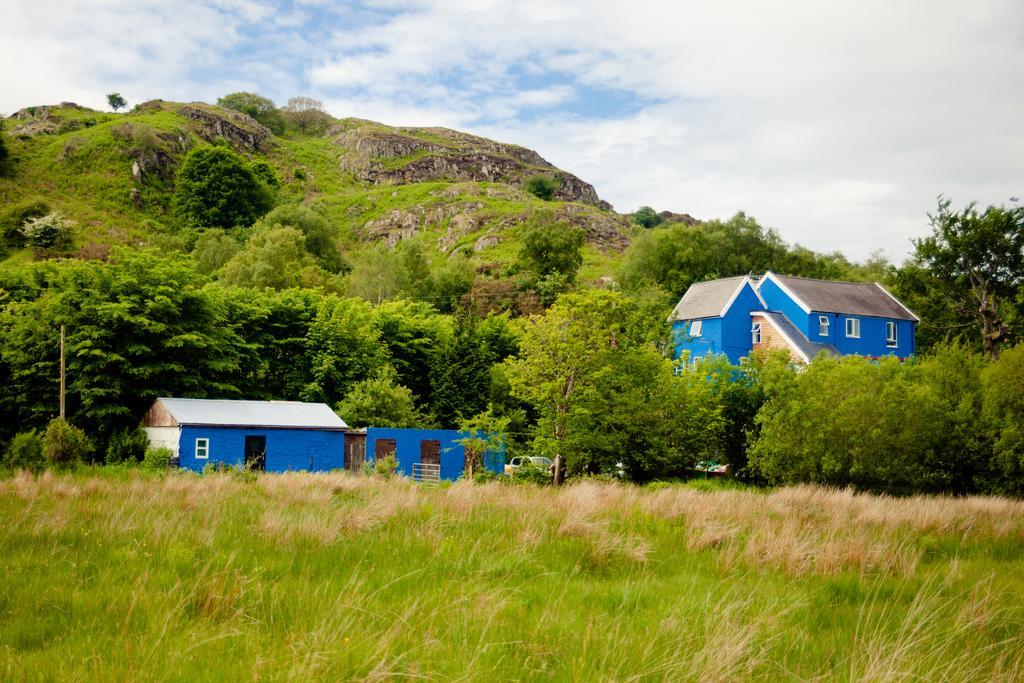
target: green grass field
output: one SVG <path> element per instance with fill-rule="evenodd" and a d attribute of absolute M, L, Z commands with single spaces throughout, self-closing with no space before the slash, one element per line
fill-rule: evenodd
<path fill-rule="evenodd" d="M 884 498 L 806 487 L 762 491 L 668 486 L 653 489 L 584 482 L 559 490 L 464 483 L 438 488 L 345 475 L 190 475 L 98 470 L 36 477 L 23 473 L 0 480 L 0 677 L 4 680 L 306 680 L 310 679 L 631 680 L 839 679 L 844 680 L 1020 680 L 1024 675 L 1024 503 L 994 498 Z"/>

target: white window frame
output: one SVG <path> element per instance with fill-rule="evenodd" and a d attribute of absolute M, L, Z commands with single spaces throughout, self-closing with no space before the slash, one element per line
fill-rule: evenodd
<path fill-rule="evenodd" d="M 830 322 L 828 317 L 824 315 L 819 315 L 819 336 L 828 336 L 829 332 Z"/>
<path fill-rule="evenodd" d="M 751 329 L 752 339 L 752 344 L 758 344 L 762 342 L 762 322 L 754 322 Z"/>
<path fill-rule="evenodd" d="M 847 338 L 860 338 L 860 318 L 845 318 L 845 330 Z"/>
<path fill-rule="evenodd" d="M 196 438 L 195 443 L 195 459 L 209 459 L 209 438 Z M 203 455 L 199 454 L 202 449 Z M 199 445 L 201 441 L 203 445 Z"/>
<path fill-rule="evenodd" d="M 691 323 L 690 332 L 690 337 L 700 337 L 702 334 L 702 320 L 695 320 Z"/>
<path fill-rule="evenodd" d="M 887 348 L 898 348 L 898 327 L 896 321 L 886 321 L 886 342 Z"/>

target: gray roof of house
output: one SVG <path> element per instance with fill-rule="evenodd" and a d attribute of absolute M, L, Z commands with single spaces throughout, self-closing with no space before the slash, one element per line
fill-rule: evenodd
<path fill-rule="evenodd" d="M 676 306 L 669 319 L 671 321 L 690 320 L 694 319 L 720 316 L 725 306 L 745 280 L 747 276 L 738 276 L 697 283 L 690 286 Z"/>
<path fill-rule="evenodd" d="M 346 424 L 327 404 L 283 401 L 210 400 L 206 399 L 159 398 L 158 402 L 162 404 L 179 425 L 258 427 L 280 428 L 336 430 L 348 429 Z"/>
<path fill-rule="evenodd" d="M 770 321 L 774 327 L 786 336 L 809 361 L 814 359 L 822 350 L 832 354 L 839 354 L 838 348 L 831 344 L 812 342 L 781 313 L 777 312 L 754 312 Z"/>
<path fill-rule="evenodd" d="M 919 319 L 906 307 L 876 283 L 862 283 L 831 281 L 790 276 L 772 275 L 787 288 L 809 308 L 815 311 L 917 321 Z"/>

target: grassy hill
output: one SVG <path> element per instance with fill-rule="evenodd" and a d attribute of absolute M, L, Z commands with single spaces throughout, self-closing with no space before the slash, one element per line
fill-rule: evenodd
<path fill-rule="evenodd" d="M 488 680 L 1020 680 L 1024 673 L 1024 579 L 1019 572 L 1024 534 L 1023 503 L 997 498 L 887 498 L 807 487 L 769 491 L 721 490 L 706 492 L 685 485 L 651 488 L 584 482 L 561 489 L 464 482 L 442 489 L 347 475 L 160 475 L 108 470 L 101 473 L 18 475 L 0 480 L 0 673 L 6 680 L 184 680 L 201 671 L 204 679 L 374 680 L 396 678 Z"/>
<path fill-rule="evenodd" d="M 574 175 L 556 168 L 531 150 L 441 128 L 397 128 L 358 119 L 335 119 L 324 115 L 304 131 L 291 126 L 279 136 L 245 114 L 203 103 L 178 103 L 153 100 L 122 114 L 98 112 L 69 103 L 27 108 L 13 114 L 4 125 L 11 153 L 13 173 L 0 179 L 0 208 L 39 199 L 76 222 L 76 245 L 86 257 L 114 244 L 144 244 L 177 228 L 169 209 L 175 174 L 187 151 L 199 145 L 226 144 L 250 159 L 267 161 L 280 181 L 277 203 L 297 202 L 316 207 L 340 230 L 340 246 L 351 254 L 376 241 L 394 244 L 415 235 L 437 248 L 439 257 L 463 250 L 477 263 L 509 263 L 523 227 L 554 219 L 582 229 L 588 236 L 582 278 L 607 276 L 618 254 L 628 245 L 634 226 L 599 199 L 593 187 Z M 524 179 L 537 173 L 551 177 L 557 184 L 554 199 L 546 202 L 520 189 Z M 25 259 L 26 252 L 8 258 Z"/>

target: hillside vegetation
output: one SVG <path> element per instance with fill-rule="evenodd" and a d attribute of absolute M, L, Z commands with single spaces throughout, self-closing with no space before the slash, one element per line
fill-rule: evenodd
<path fill-rule="evenodd" d="M 657 680 L 825 679 L 832 680 L 1019 680 L 1024 674 L 1024 580 L 1019 573 L 1024 525 L 1023 504 L 997 498 L 884 498 L 810 487 L 784 488 L 767 494 L 741 490 L 701 491 L 682 486 L 653 489 L 585 482 L 560 490 L 465 483 L 431 490 L 403 481 L 337 475 L 146 475 L 110 472 L 102 474 L 27 475 L 0 480 L 0 562 L 0 675 L 9 680 L 179 680 L 201 673 L 206 680 L 282 679 Z"/>

